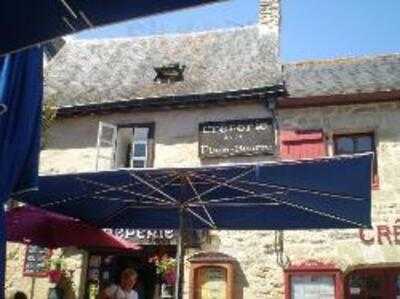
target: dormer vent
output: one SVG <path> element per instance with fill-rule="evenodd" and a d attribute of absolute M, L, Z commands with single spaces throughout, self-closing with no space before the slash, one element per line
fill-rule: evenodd
<path fill-rule="evenodd" d="M 175 63 L 159 67 L 154 67 L 156 74 L 154 81 L 160 83 L 173 83 L 183 81 L 184 79 L 183 73 L 185 68 L 185 65 L 180 65 L 179 63 Z"/>

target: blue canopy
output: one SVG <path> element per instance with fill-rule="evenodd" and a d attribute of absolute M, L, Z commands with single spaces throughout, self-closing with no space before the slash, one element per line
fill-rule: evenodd
<path fill-rule="evenodd" d="M 58 37 L 90 28 L 117 22 L 134 18 L 142 17 L 184 8 L 216 2 L 222 0 L 103 0 L 39 0 L 2 0 L 0 6 L 0 56 L 4 54 Z"/>
<path fill-rule="evenodd" d="M 4 204 L 11 192 L 19 193 L 34 189 L 37 185 L 38 163 L 38 156 L 40 144 L 40 125 L 43 84 L 42 71 L 42 49 L 34 46 L 34 48 L 5 56 L 0 58 L 0 208 L 0 298 L 4 298 L 2 290 L 4 278 L 5 243 L 4 220 Z"/>
<path fill-rule="evenodd" d="M 139 228 L 175 229 L 179 227 L 179 215 L 182 210 L 185 214 L 185 226 L 195 229 L 211 228 L 216 229 L 267 230 L 301 229 L 354 228 L 367 228 L 371 226 L 370 210 L 371 206 L 371 155 L 359 155 L 293 162 L 190 168 L 126 170 L 47 176 L 40 177 L 40 191 L 22 194 L 18 200 L 43 208 L 77 218 L 101 227 L 118 228 L 124 227 Z"/>

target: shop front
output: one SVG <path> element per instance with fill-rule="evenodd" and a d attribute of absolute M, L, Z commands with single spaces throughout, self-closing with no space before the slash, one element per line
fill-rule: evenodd
<path fill-rule="evenodd" d="M 400 266 L 384 265 L 376 266 L 372 264 L 368 265 L 353 267 L 353 270 L 343 272 L 334 263 L 324 263 L 316 261 L 308 261 L 297 265 L 291 266 L 285 270 L 285 298 L 326 298 L 337 299 L 341 298 L 350 299 L 396 299 L 400 298 Z"/>
<path fill-rule="evenodd" d="M 400 298 L 400 267 L 385 267 L 375 268 L 367 267 L 354 270 L 347 274 L 345 278 L 345 299 L 395 299 Z"/>
<path fill-rule="evenodd" d="M 135 288 L 139 295 L 139 299 L 172 298 L 173 294 L 174 276 L 168 277 L 168 268 L 170 264 L 173 269 L 175 266 L 175 259 L 177 248 L 177 231 L 173 230 L 128 229 L 117 229 L 109 231 L 113 234 L 140 245 L 142 249 L 133 251 L 93 248 L 88 251 L 88 259 L 86 265 L 85 299 L 95 299 L 102 290 L 111 284 L 118 283 L 121 272 L 127 268 L 133 268 L 138 272 L 139 278 Z M 197 247 L 204 233 L 200 231 L 194 231 L 189 234 L 187 239 L 189 247 Z"/>

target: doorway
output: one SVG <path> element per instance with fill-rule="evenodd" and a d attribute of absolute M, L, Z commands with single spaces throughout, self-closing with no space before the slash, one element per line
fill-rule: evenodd
<path fill-rule="evenodd" d="M 87 268 L 86 289 L 85 299 L 95 299 L 102 290 L 112 284 L 118 283 L 122 271 L 127 268 L 134 268 L 137 272 L 139 277 L 135 287 L 140 299 L 153 299 L 158 281 L 155 265 L 149 261 L 152 256 L 159 255 L 161 251 L 169 256 L 175 257 L 176 251 L 176 246 L 150 246 L 143 246 L 142 250 L 130 252 L 116 251 L 90 251 Z"/>
<path fill-rule="evenodd" d="M 345 299 L 394 299 L 399 298 L 400 294 L 400 268 L 389 267 L 387 268 L 372 268 L 358 269 L 351 272 L 346 276 L 345 283 Z"/>

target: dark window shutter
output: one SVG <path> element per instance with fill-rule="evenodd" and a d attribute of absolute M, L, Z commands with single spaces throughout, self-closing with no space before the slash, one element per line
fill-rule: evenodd
<path fill-rule="evenodd" d="M 284 130 L 280 132 L 280 154 L 282 159 L 290 159 L 292 160 L 310 158 L 316 158 L 326 156 L 326 147 L 324 139 L 324 135 L 322 130 Z"/>

